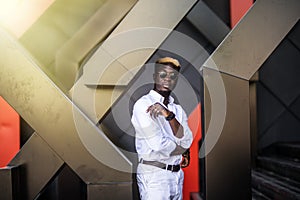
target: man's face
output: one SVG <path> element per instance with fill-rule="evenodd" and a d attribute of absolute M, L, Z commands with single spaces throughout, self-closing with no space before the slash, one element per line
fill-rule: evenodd
<path fill-rule="evenodd" d="M 176 85 L 178 78 L 178 71 L 167 65 L 161 65 L 154 75 L 154 80 L 156 84 L 156 89 L 160 91 L 172 91 Z"/>

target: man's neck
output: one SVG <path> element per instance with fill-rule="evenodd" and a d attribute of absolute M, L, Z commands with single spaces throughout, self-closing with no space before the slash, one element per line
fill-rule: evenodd
<path fill-rule="evenodd" d="M 154 91 L 155 91 L 161 95 L 165 98 L 168 98 L 170 96 L 171 92 L 172 91 L 163 91 L 157 90 L 155 87 Z"/>
<path fill-rule="evenodd" d="M 164 103 L 167 107 L 167 105 L 169 102 L 169 97 L 171 93 L 171 91 L 163 91 L 157 90 L 155 87 L 154 90 L 155 91 L 160 94 L 160 95 L 164 97 Z"/>

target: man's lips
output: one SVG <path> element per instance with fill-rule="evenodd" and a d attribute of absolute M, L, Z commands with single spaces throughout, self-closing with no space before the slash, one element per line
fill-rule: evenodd
<path fill-rule="evenodd" d="M 170 88 L 170 84 L 165 83 L 167 84 L 162 84 L 163 87 L 169 89 Z"/>

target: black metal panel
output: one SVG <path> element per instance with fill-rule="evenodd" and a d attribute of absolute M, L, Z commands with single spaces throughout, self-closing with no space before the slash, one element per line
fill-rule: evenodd
<path fill-rule="evenodd" d="M 262 149 L 274 143 L 281 142 L 291 142 L 300 141 L 300 136 L 299 132 L 300 128 L 300 124 L 298 119 L 296 119 L 294 115 L 287 111 L 285 111 L 272 125 L 262 136 L 260 139 L 258 144 L 258 148 Z"/>
<path fill-rule="evenodd" d="M 258 140 L 271 125 L 272 127 L 272 123 L 275 123 L 276 119 L 285 111 L 285 108 L 277 98 L 260 83 L 258 83 L 257 86 L 257 94 L 258 100 L 257 104 L 258 116 Z"/>
<path fill-rule="evenodd" d="M 288 34 L 288 39 L 295 45 L 298 50 L 300 50 L 300 36 L 299 38 L 300 32 L 300 22 L 298 19 L 298 21 L 291 31 L 289 35 Z"/>
<path fill-rule="evenodd" d="M 229 0 L 202 0 L 220 17 L 224 22 L 224 23 L 230 26 L 230 7 Z"/>
<path fill-rule="evenodd" d="M 259 72 L 260 77 L 260 81 L 264 83 L 284 104 L 284 105 L 289 106 L 297 97 L 300 93 L 300 88 L 299 90 L 300 82 L 299 78 L 300 74 L 300 52 L 292 43 L 285 39 L 280 44 L 275 50 L 269 57 L 262 66 Z"/>
<path fill-rule="evenodd" d="M 31 137 L 9 164 L 9 166 L 19 166 L 20 174 L 20 185 L 22 186 L 20 189 L 20 194 L 24 200 L 31 200 L 35 198 L 39 193 L 46 185 L 50 179 L 51 179 L 64 163 L 62 159 L 56 154 L 42 138 L 35 133 Z"/>
<path fill-rule="evenodd" d="M 285 141 L 300 141 L 299 129 L 300 125 L 300 67 L 300 50 L 298 46 L 300 38 L 299 30 L 300 30 L 299 20 L 283 40 L 267 59 L 259 71 L 258 98 L 258 148 L 260 149 L 264 148 L 273 143 Z"/>
<path fill-rule="evenodd" d="M 78 176 L 68 165 L 64 165 L 62 168 L 46 187 L 36 199 L 37 200 L 65 200 L 69 199 L 76 200 L 82 200 L 86 199 L 86 185 Z"/>
<path fill-rule="evenodd" d="M 7 166 L 9 167 L 0 168 L 0 199 L 3 200 L 21 200 L 20 191 L 20 184 L 19 167 L 17 166 Z"/>
<path fill-rule="evenodd" d="M 298 97 L 290 107 L 291 112 L 293 112 L 299 119 L 300 117 L 300 96 L 298 96 Z"/>
<path fill-rule="evenodd" d="M 189 13 L 186 17 L 210 42 L 216 47 L 217 47 L 229 32 L 230 28 L 225 24 L 224 23 L 203 1 L 199 1 Z"/>

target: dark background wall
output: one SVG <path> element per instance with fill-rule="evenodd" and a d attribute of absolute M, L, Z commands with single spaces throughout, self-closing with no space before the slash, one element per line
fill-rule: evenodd
<path fill-rule="evenodd" d="M 273 52 L 259 70 L 259 80 L 257 86 L 257 94 L 258 142 L 258 148 L 261 149 L 275 142 L 281 142 L 300 141 L 300 24 L 299 20 L 292 29 Z"/>

